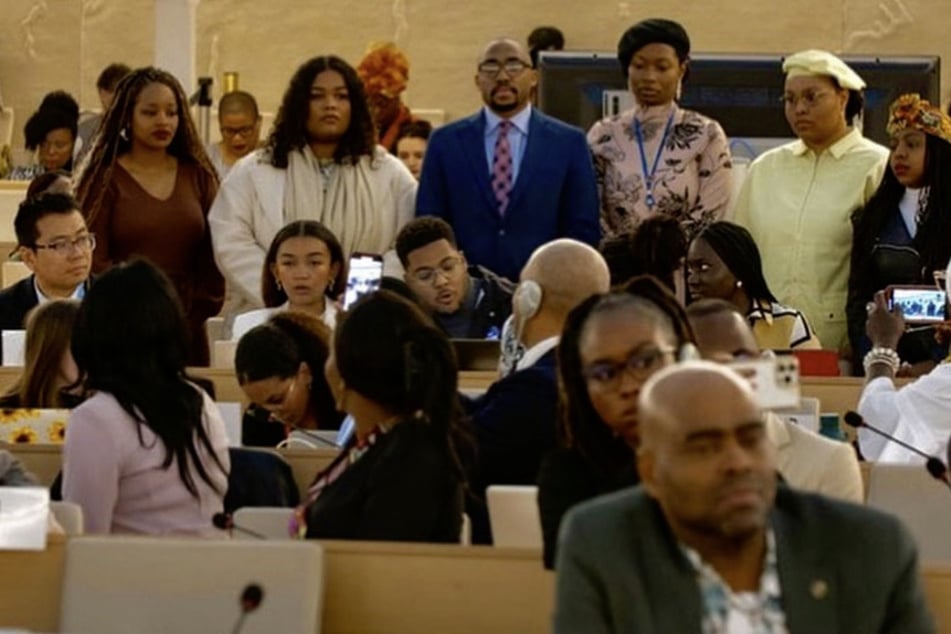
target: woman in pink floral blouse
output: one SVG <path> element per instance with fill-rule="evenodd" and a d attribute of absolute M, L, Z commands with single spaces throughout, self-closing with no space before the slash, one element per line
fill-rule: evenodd
<path fill-rule="evenodd" d="M 681 109 L 676 102 L 682 82 L 687 75 L 690 43 L 688 35 L 680 24 L 666 19 L 648 19 L 633 26 L 624 33 L 618 44 L 618 58 L 635 99 L 635 108 L 596 123 L 587 134 L 598 177 L 601 200 L 601 223 L 605 238 L 629 232 L 651 213 L 663 213 L 678 219 L 690 240 L 707 225 L 723 218 L 729 206 L 731 190 L 731 158 L 726 134 L 718 123 L 693 111 Z"/>

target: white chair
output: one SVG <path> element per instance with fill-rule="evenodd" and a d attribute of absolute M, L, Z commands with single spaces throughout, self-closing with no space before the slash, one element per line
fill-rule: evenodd
<path fill-rule="evenodd" d="M 820 422 L 820 413 L 821 405 L 819 399 L 810 397 L 801 397 L 798 407 L 778 409 L 774 412 L 786 422 L 795 424 L 799 426 L 819 434 Z"/>
<path fill-rule="evenodd" d="M 537 503 L 537 486 L 503 486 L 496 485 L 488 487 L 487 500 L 494 546 L 505 547 L 542 548 L 543 542 L 540 519 Z"/>
<path fill-rule="evenodd" d="M 471 545 L 471 520 L 467 514 L 463 513 L 462 516 L 462 523 L 460 537 L 460 545 L 467 546 Z"/>
<path fill-rule="evenodd" d="M 79 505 L 71 502 L 61 501 L 50 501 L 50 511 L 68 536 L 81 535 L 84 533 L 84 519 L 82 509 Z"/>
<path fill-rule="evenodd" d="M 917 543 L 921 562 L 925 565 L 951 565 L 951 489 L 932 478 L 923 465 L 904 465 L 877 463 L 872 465 L 869 477 L 867 502 L 868 506 L 889 512 L 899 517 L 909 529 Z"/>
<path fill-rule="evenodd" d="M 228 340 L 218 340 L 213 342 L 212 355 L 212 367 L 219 368 L 233 369 L 234 365 L 234 358 L 238 341 Z"/>
<path fill-rule="evenodd" d="M 68 540 L 63 584 L 60 631 L 76 634 L 122 634 L 197 633 L 230 631 L 241 615 L 240 597 L 255 584 L 263 591 L 263 599 L 258 608 L 246 614 L 242 634 L 312 634 L 320 632 L 324 589 L 323 549 L 314 542 L 282 541 L 246 541 L 112 536 L 101 537 L 78 537 Z"/>
<path fill-rule="evenodd" d="M 294 512 L 294 508 L 282 507 L 244 507 L 236 510 L 233 516 L 234 525 L 259 533 L 268 539 L 285 540 L 290 539 L 288 527 Z M 235 539 L 256 539 L 255 537 L 244 533 L 238 530 L 232 531 Z"/>

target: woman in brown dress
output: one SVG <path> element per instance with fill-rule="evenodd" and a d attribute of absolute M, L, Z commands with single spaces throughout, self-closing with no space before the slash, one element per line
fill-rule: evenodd
<path fill-rule="evenodd" d="M 224 293 L 224 283 L 213 258 L 207 216 L 218 187 L 216 173 L 207 156 L 189 114 L 187 99 L 178 81 L 167 72 L 149 67 L 133 71 L 118 84 L 114 101 L 106 114 L 101 131 L 78 180 L 77 197 L 90 229 L 97 237 L 97 246 L 93 261 L 93 273 L 100 273 L 133 256 L 145 256 L 171 279 L 182 302 L 188 322 L 190 338 L 190 365 L 208 365 L 208 348 L 203 327 L 205 320 L 220 311 Z"/>

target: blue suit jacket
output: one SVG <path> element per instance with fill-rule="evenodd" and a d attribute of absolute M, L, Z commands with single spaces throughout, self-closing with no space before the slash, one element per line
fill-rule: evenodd
<path fill-rule="evenodd" d="M 429 141 L 417 196 L 416 214 L 439 216 L 453 226 L 459 246 L 471 264 L 481 265 L 504 277 L 518 281 L 520 270 L 537 247 L 556 238 L 569 237 L 595 246 L 600 239 L 599 202 L 591 155 L 583 131 L 532 110 L 527 143 L 505 216 L 500 217 L 493 191 L 485 151 L 485 115 L 481 112 L 436 130 Z"/>

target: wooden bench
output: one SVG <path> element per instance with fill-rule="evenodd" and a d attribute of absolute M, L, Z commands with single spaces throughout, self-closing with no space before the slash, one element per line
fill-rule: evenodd
<path fill-rule="evenodd" d="M 322 621 L 323 634 L 451 632 L 455 634 L 472 634 L 488 632 L 549 633 L 554 602 L 554 575 L 542 568 L 538 550 L 361 542 L 321 542 L 326 552 L 324 611 Z M 51 535 L 47 550 L 40 552 L 0 552 L 0 627 L 23 628 L 39 632 L 58 632 L 65 555 L 68 539 Z M 951 568 L 924 567 L 923 574 L 925 592 L 941 634 L 951 634 Z"/>

